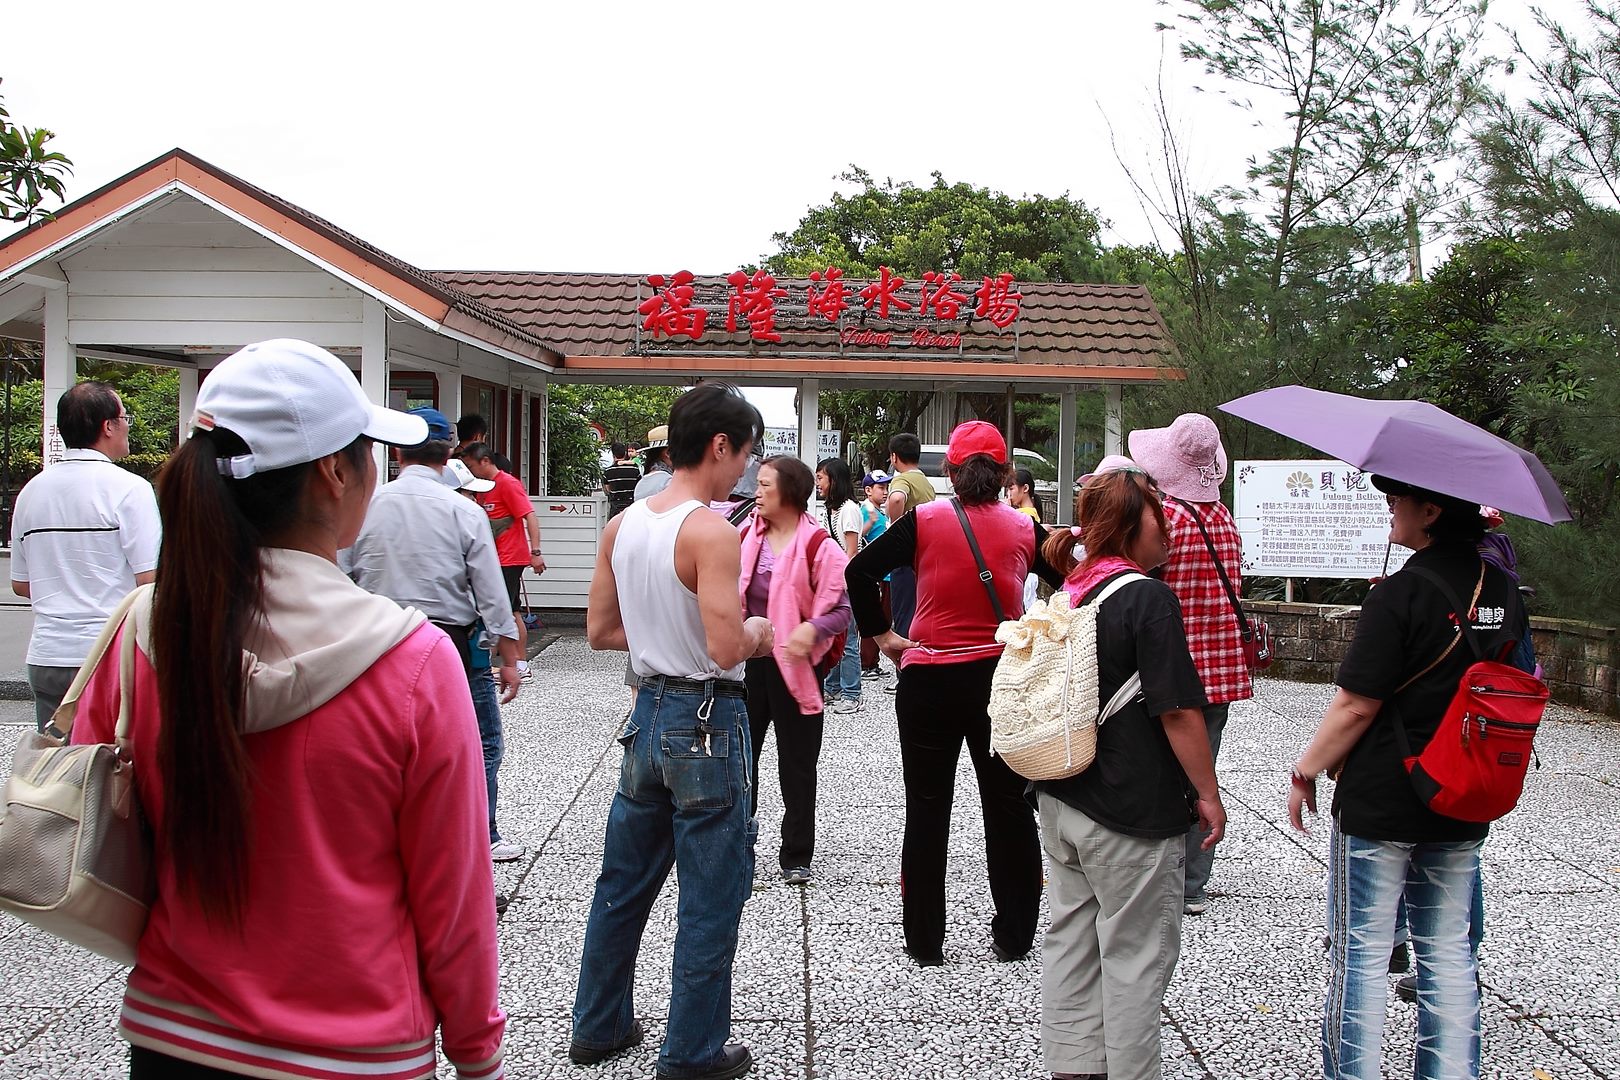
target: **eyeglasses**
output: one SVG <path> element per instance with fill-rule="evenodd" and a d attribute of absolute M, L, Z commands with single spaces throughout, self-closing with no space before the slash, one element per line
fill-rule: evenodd
<path fill-rule="evenodd" d="M 119 413 L 108 422 L 121 422 L 127 425 L 132 425 L 133 419 L 132 415 L 127 413 Z"/>

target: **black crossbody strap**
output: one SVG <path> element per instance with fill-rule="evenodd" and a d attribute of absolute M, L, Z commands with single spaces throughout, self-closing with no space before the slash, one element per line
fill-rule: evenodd
<path fill-rule="evenodd" d="M 1170 496 L 1171 500 L 1186 508 L 1191 514 L 1205 544 L 1240 626 L 1240 630 L 1245 640 L 1251 635 L 1250 626 L 1240 602 L 1217 553 L 1211 538 L 1195 506 L 1174 496 Z"/>
<path fill-rule="evenodd" d="M 1461 634 L 1477 659 L 1485 659 L 1486 654 L 1472 623 L 1470 616 L 1474 605 L 1464 605 L 1443 577 L 1424 567 L 1408 566 L 1408 570 L 1437 587 L 1451 607 Z M 1474 593 L 1475 605 L 1482 590 L 1485 570 L 1482 559 L 1478 585 Z"/>
<path fill-rule="evenodd" d="M 979 577 L 989 597 L 992 608 L 998 622 L 1006 621 L 1006 614 L 993 583 L 993 575 L 987 565 L 970 522 L 959 499 L 953 497 L 950 502 L 964 531 L 967 542 L 979 570 Z"/>
<path fill-rule="evenodd" d="M 1423 567 L 1407 565 L 1405 569 L 1436 586 L 1451 607 L 1457 622 L 1458 632 L 1438 658 L 1403 683 L 1395 692 L 1388 703 L 1395 722 L 1394 729 L 1398 751 L 1404 760 L 1413 756 L 1403 716 L 1395 700 L 1401 692 L 1439 665 L 1450 655 L 1458 640 L 1465 640 L 1477 658 L 1484 658 L 1484 653 L 1468 617 L 1474 605 L 1464 606 L 1449 585 L 1442 577 Z M 1473 596 L 1473 604 L 1477 603 L 1483 587 L 1485 567 L 1481 559 L 1480 572 Z"/>

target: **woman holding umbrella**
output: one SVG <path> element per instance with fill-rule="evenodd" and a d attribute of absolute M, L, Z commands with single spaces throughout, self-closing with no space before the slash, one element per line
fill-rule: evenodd
<path fill-rule="evenodd" d="M 1371 1080 L 1381 1075 L 1380 1054 L 1387 996 L 1386 975 L 1400 897 L 1406 898 L 1418 971 L 1418 1034 L 1414 1075 L 1420 1080 L 1480 1075 L 1480 1002 L 1475 960 L 1468 942 L 1470 908 L 1481 850 L 1489 826 L 1440 816 L 1419 799 L 1404 766 L 1397 728 L 1401 725 L 1416 752 L 1432 737 L 1465 670 L 1477 659 L 1461 640 L 1456 620 L 1467 617 L 1488 655 L 1496 656 L 1523 636 L 1527 620 L 1518 592 L 1506 573 L 1482 560 L 1477 547 L 1485 529 L 1478 503 L 1375 474 L 1373 482 L 1389 499 L 1392 541 L 1415 550 L 1405 567 L 1372 590 L 1362 608 L 1354 640 L 1338 672 L 1338 690 L 1317 731 L 1291 771 L 1289 813 L 1293 826 L 1304 832 L 1303 810 L 1315 811 L 1318 775 L 1337 773 L 1328 888 L 1332 967 L 1322 1029 L 1324 1076 L 1333 1080 Z M 1456 613 L 1440 581 L 1470 609 Z"/>

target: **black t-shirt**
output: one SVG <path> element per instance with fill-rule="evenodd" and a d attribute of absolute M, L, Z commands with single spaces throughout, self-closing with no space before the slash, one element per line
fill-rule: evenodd
<path fill-rule="evenodd" d="M 1343 833 L 1370 840 L 1405 842 L 1455 842 L 1485 838 L 1489 826 L 1445 817 L 1428 809 L 1416 796 L 1397 744 L 1395 708 L 1406 728 L 1412 753 L 1420 753 L 1438 726 L 1467 668 L 1478 660 L 1463 638 L 1440 664 L 1397 694 L 1397 689 L 1437 659 L 1457 635 L 1451 605 L 1437 586 L 1405 568 L 1372 589 L 1361 609 L 1355 636 L 1335 680 L 1342 689 L 1385 703 L 1374 721 L 1350 752 L 1336 789 L 1333 809 Z M 1498 658 L 1504 647 L 1523 638 L 1528 619 L 1513 580 L 1492 564 L 1485 564 L 1486 576 L 1471 622 L 1490 658 Z M 1415 553 L 1407 564 L 1440 575 L 1464 605 L 1471 599 L 1483 565 L 1475 545 L 1464 542 L 1438 542 Z"/>
<path fill-rule="evenodd" d="M 1105 602 L 1097 615 L 1100 701 L 1106 703 L 1133 672 L 1141 671 L 1143 693 L 1099 728 L 1096 758 L 1088 770 L 1066 780 L 1039 782 L 1034 786 L 1072 806 L 1113 831 L 1144 838 L 1163 839 L 1184 834 L 1194 819 L 1194 794 L 1158 718 L 1165 712 L 1182 708 L 1202 708 L 1208 702 L 1186 642 L 1180 605 L 1173 591 L 1159 580 L 1128 582 Z M 1087 602 L 1113 579 L 1108 578 L 1084 597 Z"/>
<path fill-rule="evenodd" d="M 610 510 L 610 517 L 628 507 L 634 500 L 634 489 L 642 477 L 641 471 L 632 463 L 617 463 L 605 470 L 602 481 L 604 491 L 608 499 Z"/>

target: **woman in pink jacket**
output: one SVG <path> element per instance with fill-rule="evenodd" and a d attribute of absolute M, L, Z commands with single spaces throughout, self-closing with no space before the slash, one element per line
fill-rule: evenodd
<path fill-rule="evenodd" d="M 774 628 L 777 642 L 772 655 L 747 661 L 748 711 L 755 778 L 767 731 L 774 721 L 777 733 L 778 769 L 784 805 L 780 859 L 782 880 L 790 884 L 809 884 L 815 837 L 816 771 L 822 739 L 824 717 L 821 684 L 813 666 L 829 651 L 838 632 L 849 625 L 850 611 L 843 578 L 848 556 L 807 511 L 815 480 L 808 466 L 794 457 L 768 458 L 759 468 L 756 510 L 743 529 L 739 588 L 745 616 L 766 615 Z M 753 794 L 757 806 L 757 779 Z"/>
<path fill-rule="evenodd" d="M 495 1080 L 503 1075 L 494 903 L 480 742 L 462 665 L 448 638 L 416 611 L 362 591 L 335 567 L 336 552 L 354 543 L 376 483 L 372 440 L 410 446 L 427 438 L 422 419 L 372 406 L 348 369 L 326 351 L 303 342 L 280 339 L 246 347 L 216 367 L 200 390 L 190 438 L 168 461 L 158 483 L 164 534 L 157 578 L 120 632 L 137 634 L 130 731 L 138 797 L 153 830 L 157 893 L 121 1009 L 119 1031 L 131 1044 L 131 1078 L 257 1077 L 398 1080 L 434 1077 L 436 1030 L 460 1080 Z M 115 644 L 86 689 L 72 733 L 75 742 L 111 742 L 121 692 Z"/>

